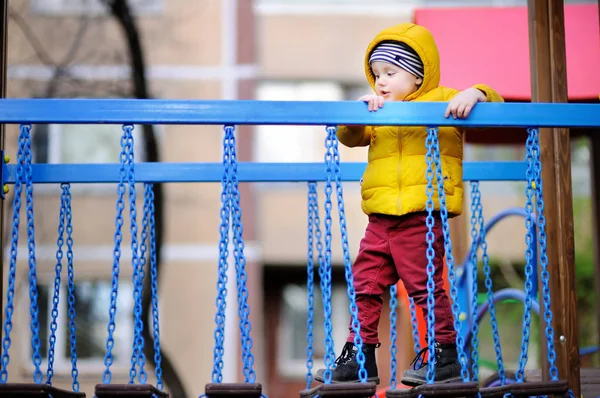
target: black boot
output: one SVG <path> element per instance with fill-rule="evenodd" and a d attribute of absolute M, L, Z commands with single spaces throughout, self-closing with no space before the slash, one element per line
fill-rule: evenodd
<path fill-rule="evenodd" d="M 434 383 L 444 383 L 457 382 L 462 380 L 461 375 L 461 367 L 458 361 L 457 349 L 455 344 L 440 344 L 435 342 L 435 357 L 436 361 L 434 371 Z M 401 382 L 406 385 L 414 387 L 423 384 L 427 382 L 428 363 L 424 361 L 423 357 L 429 348 L 423 348 L 417 355 L 411 364 L 411 369 L 405 371 Z"/>
<path fill-rule="evenodd" d="M 336 359 L 334 368 L 332 368 L 332 383 L 351 382 L 360 382 L 359 375 L 359 365 L 356 358 L 358 350 L 356 346 L 351 342 L 347 342 L 344 347 L 340 356 Z M 365 360 L 364 367 L 367 373 L 367 381 L 379 384 L 380 380 L 378 376 L 378 372 L 375 354 L 375 349 L 381 344 L 363 344 L 363 352 L 365 356 Z M 319 369 L 316 374 L 315 379 L 320 382 L 325 382 L 325 369 Z"/>

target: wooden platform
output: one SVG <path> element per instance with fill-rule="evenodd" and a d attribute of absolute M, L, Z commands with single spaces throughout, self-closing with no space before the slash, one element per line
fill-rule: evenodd
<path fill-rule="evenodd" d="M 584 398 L 591 397 L 595 398 L 600 397 L 600 368 L 580 368 L 581 388 L 581 393 Z M 526 371 L 525 377 L 527 381 L 541 381 L 541 370 L 537 369 L 538 370 Z"/>

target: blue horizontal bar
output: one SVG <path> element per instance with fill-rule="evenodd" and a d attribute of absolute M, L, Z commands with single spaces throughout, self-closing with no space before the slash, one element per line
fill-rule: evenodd
<path fill-rule="evenodd" d="M 118 183 L 120 165 L 115 163 L 109 164 L 32 164 L 32 178 L 34 183 Z M 219 163 L 136 163 L 135 168 L 136 182 L 220 182 L 223 172 L 223 165 Z M 238 164 L 238 178 L 240 182 L 290 182 L 325 181 L 325 163 L 248 163 L 244 162 Z M 504 181 L 508 180 L 517 181 L 525 179 L 526 166 L 524 162 L 464 162 L 464 180 L 495 181 Z M 341 173 L 343 181 L 360 181 L 367 163 L 341 163 Z M 7 165 L 6 169 L 8 173 L 5 183 L 14 184 L 16 177 L 16 165 Z"/>
<path fill-rule="evenodd" d="M 482 103 L 477 105 L 466 120 L 444 118 L 447 103 L 401 102 L 387 103 L 378 112 L 369 112 L 365 103 L 354 101 L 324 102 L 284 101 L 266 101 L 246 100 L 230 101 L 107 99 L 0 99 L 0 123 L 33 123 L 92 124 L 104 123 L 113 124 L 186 124 L 283 125 L 399 125 L 436 126 L 459 125 L 475 127 L 600 127 L 600 104 L 516 103 Z"/>

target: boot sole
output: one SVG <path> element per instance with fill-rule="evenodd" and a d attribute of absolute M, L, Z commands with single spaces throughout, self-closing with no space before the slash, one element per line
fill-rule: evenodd
<path fill-rule="evenodd" d="M 350 383 L 360 383 L 360 380 L 340 381 L 331 380 L 331 384 Z M 381 384 L 380 383 L 380 378 L 378 377 L 369 377 L 371 378 L 367 378 L 367 382 L 373 382 L 377 385 Z M 317 376 L 316 375 L 315 380 L 322 383 L 325 383 L 325 380 L 322 378 Z"/>
<path fill-rule="evenodd" d="M 418 387 L 418 386 L 426 384 L 428 382 L 425 380 L 418 379 L 414 378 L 406 377 L 401 379 L 401 383 L 408 386 L 413 387 Z M 459 376 L 441 381 L 434 381 L 434 384 L 443 384 L 457 382 L 462 382 L 462 377 Z"/>

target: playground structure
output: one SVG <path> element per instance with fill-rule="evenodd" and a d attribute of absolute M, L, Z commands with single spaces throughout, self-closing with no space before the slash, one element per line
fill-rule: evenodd
<path fill-rule="evenodd" d="M 344 227 L 342 181 L 359 181 L 364 164 L 340 164 L 334 125 L 343 124 L 388 125 L 398 124 L 439 126 L 461 125 L 467 128 L 483 127 L 528 128 L 533 141 L 529 142 L 527 162 L 478 162 L 465 164 L 465 181 L 526 180 L 529 199 L 527 220 L 533 222 L 533 204 L 537 200 L 536 209 L 543 209 L 540 152 L 535 140 L 539 127 L 563 126 L 590 127 L 600 126 L 600 116 L 597 105 L 576 104 L 479 104 L 467 121 L 443 118 L 444 103 L 391 104 L 377 114 L 365 112 L 361 103 L 225 101 L 96 100 L 6 100 L 0 111 L 0 122 L 22 125 L 16 165 L 3 164 L 4 184 L 14 184 L 18 193 L 25 185 L 27 195 L 31 309 L 34 353 L 33 358 L 37 388 L 51 389 L 50 383 L 44 386 L 39 361 L 39 339 L 36 335 L 34 221 L 32 194 L 34 184 L 63 184 L 63 214 L 69 215 L 70 196 L 68 190 L 70 184 L 86 182 L 118 183 L 117 221 L 114 272 L 118 277 L 119 267 L 118 248 L 125 192 L 128 185 L 132 237 L 136 235 L 135 196 L 135 184 L 146 184 L 145 202 L 139 250 L 137 239 L 132 239 L 132 260 L 136 305 L 141 296 L 138 284 L 144 276 L 140 264 L 144 264 L 148 248 L 152 264 L 152 241 L 145 247 L 146 239 L 152 235 L 151 184 L 161 182 L 192 182 L 223 181 L 222 238 L 227 241 L 230 221 L 233 233 L 240 323 L 243 352 L 245 382 L 234 386 L 221 382 L 224 309 L 225 299 L 223 288 L 227 264 L 226 245 L 222 246 L 217 307 L 213 383 L 207 386 L 206 395 L 211 396 L 228 393 L 232 396 L 260 396 L 260 387 L 253 371 L 251 328 L 248 318 L 247 291 L 244 280 L 243 230 L 237 185 L 241 182 L 326 182 L 325 247 L 331 236 L 331 187 L 335 181 L 342 231 Z M 123 126 L 121 163 L 77 165 L 55 164 L 31 164 L 30 124 L 47 123 L 107 123 Z M 225 126 L 224 162 L 215 164 L 139 163 L 134 162 L 132 125 L 146 123 L 175 124 L 216 124 Z M 236 163 L 235 126 L 246 124 L 306 124 L 327 126 L 326 163 L 288 165 Z M 549 380 L 539 384 L 523 381 L 522 367 L 517 382 L 494 387 L 481 387 L 469 377 L 454 386 L 446 385 L 445 396 L 465 396 L 503 393 L 544 395 L 573 393 L 574 387 L 559 379 L 555 363 L 553 328 L 551 323 L 545 326 L 550 367 Z M 110 384 L 110 333 L 117 325 L 111 320 L 107 345 L 106 370 L 96 390 L 97 396 L 113 396 L 124 391 L 143 390 L 147 396 L 161 395 L 160 386 L 145 385 L 144 359 L 140 349 L 139 328 L 136 323 L 130 385 Z M 563 304 L 551 301 L 546 245 L 541 245 L 543 285 L 544 318 L 551 321 Z M 10 340 L 10 316 L 5 322 L 2 389 L 27 388 L 7 383 Z M 529 251 L 526 297 L 528 312 L 533 306 L 533 253 Z M 370 396 L 376 391 L 370 383 L 360 383 L 347 390 L 348 396 Z M 12 314 L 11 303 L 15 274 L 9 271 L 9 286 L 6 314 Z M 450 274 L 450 284 L 457 283 L 452 257 L 446 257 Z M 20 195 L 16 195 L 13 228 L 18 227 Z M 386 396 L 404 396 L 407 390 L 391 388 Z M 327 396 L 327 389 L 311 391 L 303 396 Z M 344 250 L 346 276 L 351 265 L 346 243 Z M 521 367 L 525 366 L 528 346 L 523 344 Z M 69 217 L 65 216 L 60 221 L 69 230 Z M 538 212 L 535 219 L 545 225 L 543 214 Z M 458 304 L 455 314 L 470 310 Z M 436 137 L 437 127 L 429 128 L 430 137 Z M 433 384 L 433 390 L 418 390 L 411 393 L 440 391 Z M 454 301 L 458 303 L 456 289 L 450 288 Z M 323 384 L 335 390 L 345 385 Z M 16 247 L 17 234 L 13 233 L 12 248 Z M 539 236 L 545 237 L 545 229 L 539 228 Z M 528 251 L 534 247 L 529 235 Z M 332 348 L 331 343 L 325 342 L 328 353 Z M 526 323 L 523 338 L 530 332 Z M 114 298 L 119 287 L 114 283 Z M 16 259 L 17 250 L 10 250 Z M 71 396 L 82 395 L 75 390 Z M 52 372 L 48 367 L 48 382 Z M 462 318 L 457 316 L 457 326 Z M 471 290 L 467 281 L 467 293 Z"/>
<path fill-rule="evenodd" d="M 565 328 L 566 343 L 558 346 L 563 348 L 560 348 L 558 353 L 559 361 L 559 368 L 561 368 L 561 376 L 565 367 L 565 363 L 573 364 L 574 359 L 574 355 L 572 347 L 577 345 L 577 341 L 575 337 L 575 339 L 571 338 L 574 332 L 576 336 L 576 330 L 572 329 L 572 326 L 566 325 L 561 321 L 569 321 L 574 319 L 570 308 L 560 309 L 559 307 L 558 311 L 566 311 L 563 319 L 563 315 L 555 316 L 555 318 L 559 323 L 557 330 L 561 328 Z M 554 88 L 548 90 L 548 85 L 543 85 L 543 80 L 547 78 L 548 75 L 544 72 L 540 72 L 540 77 L 532 79 L 537 85 L 537 89 L 539 89 L 539 92 L 534 92 L 534 100 L 551 101 L 555 101 L 560 102 L 565 100 L 558 97 L 562 96 L 561 95 L 560 90 L 560 73 L 555 70 L 551 74 L 553 78 L 549 79 L 555 81 Z M 207 169 L 213 172 L 211 181 L 218 181 L 221 177 L 222 172 L 219 165 L 210 165 L 206 168 L 202 168 L 202 172 Z M 561 286 L 553 288 L 553 294 L 559 292 L 563 297 L 558 300 L 569 300 L 563 294 L 570 289 L 569 285 L 570 281 L 567 277 L 566 283 Z M 538 67 L 541 63 L 540 70 L 544 68 L 544 60 L 540 61 L 539 58 L 543 58 L 542 54 L 543 50 L 539 50 L 540 47 L 543 49 L 544 45 L 538 46 L 538 56 L 537 54 L 538 62 Z M 563 169 L 567 166 L 562 158 L 561 161 L 556 163 L 556 171 L 559 176 L 561 172 L 559 170 Z M 550 45 L 560 47 L 560 35 L 554 35 L 554 38 L 547 39 L 553 43 Z M 553 133 L 557 134 L 558 138 L 552 138 L 552 140 L 562 140 L 563 144 L 565 139 L 564 131 L 554 131 Z M 569 378 L 577 377 L 573 374 L 577 373 L 578 369 L 575 365 L 575 367 L 566 367 L 569 371 Z M 136 164 L 136 176 L 142 175 L 142 177 L 144 173 L 143 171 L 146 165 L 139 165 L 138 168 Z M 570 263 L 567 260 L 565 263 L 564 258 L 560 261 L 562 262 L 554 261 L 554 264 L 558 264 L 557 266 L 561 268 L 565 266 Z M 554 152 L 551 150 L 544 150 L 541 156 L 555 156 Z M 250 170 L 254 168 L 249 164 L 250 168 L 244 168 L 248 165 L 241 165 L 244 167 L 240 167 L 240 173 L 242 174 L 246 172 L 245 170 Z M 558 217 L 555 219 L 549 220 L 549 224 L 555 222 L 564 222 L 564 219 Z M 540 28 L 536 31 L 537 39 L 538 41 L 543 35 Z M 547 182 L 553 179 L 547 179 L 546 181 L 545 190 L 549 185 L 553 185 L 553 182 Z M 550 29 L 556 29 L 560 30 L 560 27 L 556 28 L 553 24 L 550 24 Z M 544 95 L 550 95 L 551 92 L 555 92 L 552 94 L 552 98 L 548 97 L 544 99 Z M 353 170 L 352 164 L 350 168 L 344 167 L 343 166 L 343 170 Z M 318 170 L 321 174 L 322 170 L 323 169 L 315 167 L 314 171 Z M 360 175 L 360 164 L 359 166 L 356 175 Z M 554 143 L 550 146 L 558 145 L 558 141 L 554 141 Z M 487 137 L 492 137 L 496 135 L 490 133 Z M 560 71 L 560 65 L 554 67 Z M 546 142 L 546 146 L 551 141 L 547 139 Z M 551 279 L 551 283 L 555 283 L 555 279 Z M 519 178 L 523 178 L 523 173 L 521 173 Z M 564 269 L 562 269 L 560 274 L 564 274 Z M 560 51 L 558 51 L 559 55 L 556 58 L 560 58 Z M 568 253 L 564 254 L 562 255 L 568 257 Z M 568 249 L 568 241 L 565 245 Z M 551 262 L 551 266 L 554 266 L 552 260 Z M 348 174 L 344 172 L 344 177 Z M 564 229 L 568 232 L 568 227 Z M 172 170 L 173 174 L 177 171 Z M 552 187 L 547 190 L 551 191 Z M 551 162 L 555 162 L 555 160 L 551 160 Z M 551 203 L 549 207 L 553 206 Z M 556 83 L 557 79 L 559 83 Z M 569 275 L 567 271 L 567 276 Z M 572 386 L 574 384 L 569 384 Z M 556 9 L 553 11 L 556 12 Z M 59 181 L 60 179 L 55 180 Z M 556 42 L 558 39 L 558 43 Z M 560 60 L 558 61 L 560 64 Z M 540 96 L 542 97 L 540 100 Z M 10 166 L 8 169 L 10 170 Z M 75 183 L 76 181 L 72 181 Z M 546 197 L 548 198 L 548 194 Z M 554 238 L 550 238 L 551 240 Z M 557 314 L 555 311 L 555 315 Z M 553 61 L 549 62 L 552 63 Z"/>

